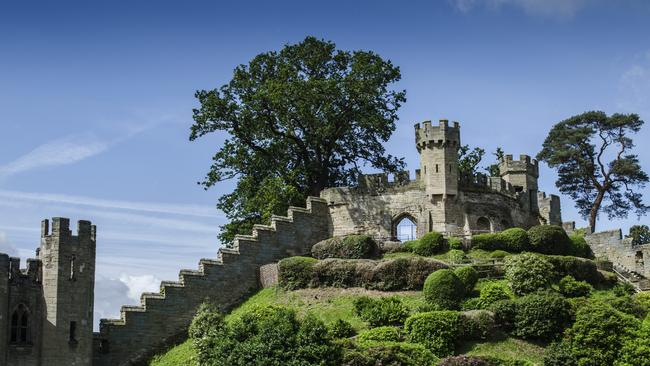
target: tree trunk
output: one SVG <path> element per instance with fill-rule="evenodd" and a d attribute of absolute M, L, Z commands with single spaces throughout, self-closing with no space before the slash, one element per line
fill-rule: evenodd
<path fill-rule="evenodd" d="M 596 222 L 597 216 L 603 200 L 604 199 L 605 191 L 599 191 L 597 196 L 590 211 L 589 220 L 590 230 L 591 228 L 591 233 L 594 233 L 596 229 Z"/>

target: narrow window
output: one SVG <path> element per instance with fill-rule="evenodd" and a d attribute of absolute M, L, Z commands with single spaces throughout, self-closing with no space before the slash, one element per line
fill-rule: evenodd
<path fill-rule="evenodd" d="M 10 337 L 10 342 L 16 344 L 26 344 L 30 342 L 29 327 L 29 312 L 27 308 L 22 304 L 20 304 L 13 313 L 11 318 Z"/>
<path fill-rule="evenodd" d="M 426 175 L 427 170 L 426 169 L 426 164 L 424 167 L 424 172 Z"/>
<path fill-rule="evenodd" d="M 76 279 L 75 266 L 75 262 L 76 258 L 75 255 L 72 255 L 72 257 L 70 261 L 70 280 L 73 281 Z"/>
<path fill-rule="evenodd" d="M 76 337 L 76 323 L 75 321 L 71 321 L 70 323 L 69 334 L 69 343 L 75 343 L 77 342 Z"/>
<path fill-rule="evenodd" d="M 18 316 L 17 311 L 13 313 L 11 323 L 11 331 L 10 342 L 12 343 L 16 343 L 18 339 Z"/>
<path fill-rule="evenodd" d="M 439 171 L 438 163 L 437 165 L 436 163 L 435 170 L 437 174 Z"/>
<path fill-rule="evenodd" d="M 449 171 L 451 174 L 452 170 L 452 166 L 453 165 L 449 164 Z"/>

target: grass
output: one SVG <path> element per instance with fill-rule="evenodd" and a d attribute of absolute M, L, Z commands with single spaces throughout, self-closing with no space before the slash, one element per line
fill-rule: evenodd
<path fill-rule="evenodd" d="M 488 356 L 500 358 L 506 360 L 514 360 L 527 361 L 535 365 L 543 366 L 544 345 L 506 336 L 501 333 L 496 339 L 481 341 L 467 342 L 459 349 L 460 353 L 477 356 Z"/>
<path fill-rule="evenodd" d="M 195 366 L 195 362 L 193 362 L 192 357 L 195 354 L 191 341 L 188 340 L 183 343 L 172 348 L 165 353 L 156 356 L 150 361 L 150 366 Z"/>

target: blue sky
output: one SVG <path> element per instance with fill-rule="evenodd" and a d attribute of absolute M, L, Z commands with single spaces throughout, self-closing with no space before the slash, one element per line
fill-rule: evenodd
<path fill-rule="evenodd" d="M 57 216 L 91 220 L 98 225 L 96 316 L 117 316 L 120 304 L 136 302 L 140 291 L 156 289 L 160 279 L 175 279 L 180 268 L 196 268 L 199 257 L 215 257 L 219 244 L 215 236 L 224 216 L 213 208 L 217 197 L 233 187 L 228 182 L 206 192 L 195 183 L 203 177 L 223 136 L 214 135 L 189 143 L 188 136 L 195 90 L 216 88 L 230 79 L 233 68 L 261 52 L 278 49 L 312 35 L 334 41 L 341 49 L 371 49 L 400 66 L 403 78 L 397 87 L 407 89 L 407 101 L 401 110 L 397 130 L 387 145 L 389 153 L 404 156 L 412 172 L 419 162 L 413 143 L 413 124 L 423 120 L 444 118 L 461 121 L 463 143 L 493 151 L 499 145 L 511 154 L 536 154 L 552 124 L 585 110 L 602 109 L 608 113 L 635 112 L 650 121 L 650 3 L 642 0 L 442 0 L 438 1 L 307 1 L 171 2 L 2 2 L 0 11 L 0 250 L 26 258 L 37 246 L 40 219 Z M 650 134 L 648 125 L 636 138 L 643 168 L 650 171 L 650 150 L 644 144 Z M 553 171 L 543 167 L 540 185 L 548 193 L 557 193 Z M 602 217 L 599 229 L 626 227 L 638 221 L 632 218 L 610 222 Z M 563 219 L 581 221 L 568 197 L 562 202 Z"/>

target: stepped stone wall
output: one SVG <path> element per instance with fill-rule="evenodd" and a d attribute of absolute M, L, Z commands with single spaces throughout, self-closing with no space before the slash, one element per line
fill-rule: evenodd
<path fill-rule="evenodd" d="M 223 310 L 228 310 L 241 302 L 249 295 L 260 288 L 259 271 L 261 266 L 272 263 L 289 256 L 307 254 L 313 244 L 328 237 L 328 209 L 325 201 L 311 196 L 305 208 L 290 207 L 287 217 L 274 216 L 270 226 L 256 225 L 251 236 L 236 236 L 233 248 L 220 248 L 216 259 L 200 259 L 198 270 L 181 270 L 178 282 L 162 282 L 160 293 L 146 293 L 141 296 L 141 306 L 122 306 L 121 319 L 113 320 L 101 319 L 99 332 L 95 337 L 94 366 L 145 365 L 148 357 L 165 347 L 181 340 L 186 336 L 187 328 L 198 306 L 205 301 L 213 302 Z"/>
<path fill-rule="evenodd" d="M 620 229 L 586 235 L 585 238 L 594 253 L 598 257 L 605 257 L 609 260 L 618 265 L 623 266 L 626 270 L 635 272 L 647 278 L 650 278 L 650 244 L 639 245 L 633 246 L 630 238 L 624 238 Z"/>

